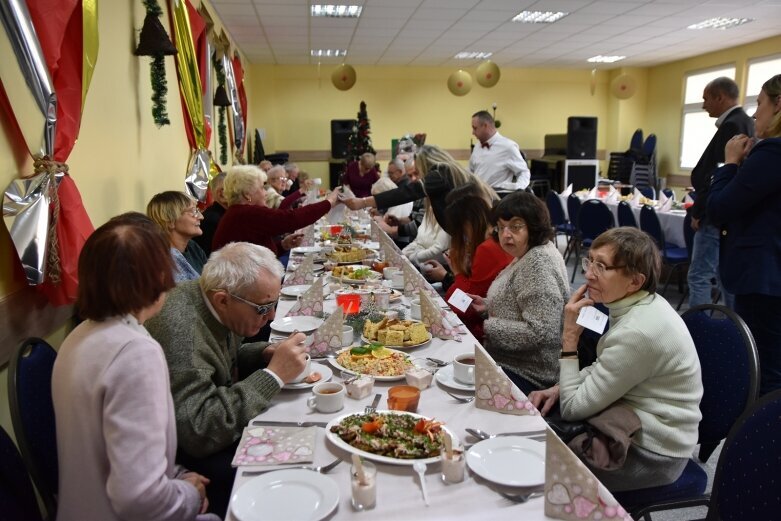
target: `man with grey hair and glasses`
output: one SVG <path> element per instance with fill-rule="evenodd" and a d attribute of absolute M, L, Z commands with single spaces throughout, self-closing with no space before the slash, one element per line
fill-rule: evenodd
<path fill-rule="evenodd" d="M 268 321 L 273 320 L 281 286 L 283 267 L 268 248 L 248 243 L 239 242 L 229 244 L 212 254 L 199 279 L 182 283 L 169 292 L 163 309 L 144 326 L 161 345 L 166 356 L 175 411 L 179 448 L 176 461 L 210 478 L 209 497 L 215 514 L 225 515 L 235 473 L 230 464 L 244 427 L 270 404 L 283 385 L 295 379 L 306 367 L 305 334 L 295 333 L 277 345 L 263 342 L 243 344 L 243 338 L 254 336 Z"/>

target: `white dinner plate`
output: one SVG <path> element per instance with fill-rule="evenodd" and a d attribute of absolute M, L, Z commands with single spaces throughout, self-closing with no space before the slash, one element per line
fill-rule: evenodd
<path fill-rule="evenodd" d="M 294 298 L 299 296 L 303 294 L 311 288 L 312 284 L 306 284 L 304 285 L 295 285 L 283 287 L 281 288 L 280 293 L 285 296 Z"/>
<path fill-rule="evenodd" d="M 318 372 L 322 375 L 321 379 L 316 382 L 310 383 L 304 382 L 292 383 L 288 383 L 283 386 L 283 389 L 306 389 L 311 388 L 317 384 L 328 381 L 333 377 L 333 371 L 329 366 L 313 362 L 311 365 L 311 372 Z"/>
<path fill-rule="evenodd" d="M 348 348 L 341 350 L 336 353 L 336 357 L 330 358 L 328 359 L 331 364 L 337 369 L 346 373 L 355 375 L 359 374 L 358 372 L 350 369 L 345 368 L 337 362 L 338 355 L 342 352 L 350 349 L 349 346 Z M 397 381 L 405 379 L 405 375 L 402 374 L 397 376 L 376 376 L 372 375 L 375 381 L 387 382 L 392 381 Z M 409 355 L 395 349 L 388 348 L 389 350 L 397 352 L 403 354 L 408 357 Z"/>
<path fill-rule="evenodd" d="M 440 368 L 435 374 L 435 377 L 438 382 L 444 386 L 454 389 L 466 391 L 475 391 L 475 387 L 474 384 L 467 384 L 459 381 L 454 378 L 454 372 L 452 364 Z"/>
<path fill-rule="evenodd" d="M 298 246 L 300 247 L 295 247 L 290 250 L 292 254 L 304 255 L 310 253 L 317 253 L 321 251 L 321 246 Z"/>
<path fill-rule="evenodd" d="M 289 262 L 287 266 L 287 271 L 289 272 L 293 272 L 297 269 L 300 264 L 299 263 Z M 324 268 L 322 264 L 316 263 L 314 263 L 313 266 L 312 272 L 315 273 L 322 272 Z"/>
<path fill-rule="evenodd" d="M 441 460 L 439 455 L 430 458 L 414 459 L 398 459 L 386 456 L 370 453 L 352 446 L 344 441 L 336 433 L 331 432 L 331 428 L 336 425 L 349 416 L 362 413 L 353 412 L 345 414 L 333 419 L 326 425 L 325 430 L 326 438 L 332 443 L 350 453 L 357 454 L 367 459 L 382 463 L 411 466 L 418 461 L 428 464 L 438 463 Z M 402 411 L 386 410 L 379 410 L 375 412 L 386 414 L 406 414 L 418 418 L 429 420 L 432 419 L 422 415 Z M 443 425 L 442 429 L 449 433 L 453 441 L 454 446 L 459 444 L 459 439 L 452 430 Z"/>
<path fill-rule="evenodd" d="M 323 324 L 324 320 L 320 318 L 309 316 L 292 316 L 288 317 L 278 318 L 271 322 L 270 326 L 273 330 L 284 333 L 293 333 L 294 331 L 305 332 L 303 333 L 313 331 Z"/>
<path fill-rule="evenodd" d="M 466 463 L 472 471 L 488 481 L 507 486 L 524 487 L 542 485 L 545 481 L 545 443 L 533 440 L 520 436 L 501 436 L 479 442 L 470 448 L 466 456 Z"/>
<path fill-rule="evenodd" d="M 322 520 L 336 508 L 339 502 L 339 488 L 331 478 L 313 471 L 302 469 L 286 469 L 267 473 L 252 479 L 241 486 L 231 497 L 231 510 L 239 521 L 315 521 Z"/>

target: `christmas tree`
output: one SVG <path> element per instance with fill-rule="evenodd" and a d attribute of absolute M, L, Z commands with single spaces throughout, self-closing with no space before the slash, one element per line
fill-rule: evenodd
<path fill-rule="evenodd" d="M 360 109 L 357 116 L 357 123 L 353 129 L 353 133 L 349 136 L 347 144 L 347 157 L 348 161 L 352 161 L 356 160 L 363 154 L 368 152 L 376 155 L 375 150 L 372 145 L 370 135 L 370 126 L 366 108 L 366 103 L 362 101 L 360 104 Z"/>

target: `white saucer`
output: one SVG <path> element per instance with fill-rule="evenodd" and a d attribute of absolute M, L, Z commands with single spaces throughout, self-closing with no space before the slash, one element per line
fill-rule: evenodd
<path fill-rule="evenodd" d="M 321 251 L 321 246 L 300 246 L 290 249 L 291 253 L 301 255 L 311 253 L 317 253 Z"/>
<path fill-rule="evenodd" d="M 468 391 L 475 391 L 475 387 L 474 384 L 466 384 L 454 379 L 452 363 L 440 369 L 435 373 L 435 377 L 438 382 L 444 386 L 459 390 Z"/>
<path fill-rule="evenodd" d="M 328 381 L 333 377 L 333 370 L 327 365 L 313 362 L 311 365 L 311 372 L 319 372 L 322 376 L 322 378 L 316 382 L 311 383 L 303 382 L 285 384 L 282 389 L 290 389 L 294 390 L 299 389 L 306 389 L 314 387 L 316 384 Z"/>

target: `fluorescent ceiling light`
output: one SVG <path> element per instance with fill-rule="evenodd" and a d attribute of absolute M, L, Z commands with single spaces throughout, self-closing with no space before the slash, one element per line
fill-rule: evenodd
<path fill-rule="evenodd" d="M 513 22 L 528 23 L 552 23 L 568 15 L 568 12 L 534 11 L 522 11 L 512 19 Z"/>
<path fill-rule="evenodd" d="M 625 59 L 625 56 L 607 56 L 597 55 L 586 60 L 591 63 L 612 63 L 620 60 Z"/>
<path fill-rule="evenodd" d="M 461 52 L 457 53 L 454 57 L 456 59 L 466 59 L 464 60 L 473 59 L 485 59 L 489 58 L 492 54 L 492 52 L 468 52 L 464 51 L 466 52 Z"/>
<path fill-rule="evenodd" d="M 722 30 L 738 26 L 753 21 L 753 19 L 747 18 L 728 18 L 716 17 L 688 26 L 687 29 L 720 29 Z"/>
<path fill-rule="evenodd" d="M 343 49 L 311 49 L 310 53 L 312 57 L 342 57 L 347 55 L 347 51 Z"/>
<path fill-rule="evenodd" d="M 355 18 L 359 17 L 362 11 L 362 6 L 358 5 L 324 5 L 316 4 L 311 6 L 311 15 L 318 17 L 330 17 L 351 18 Z"/>

